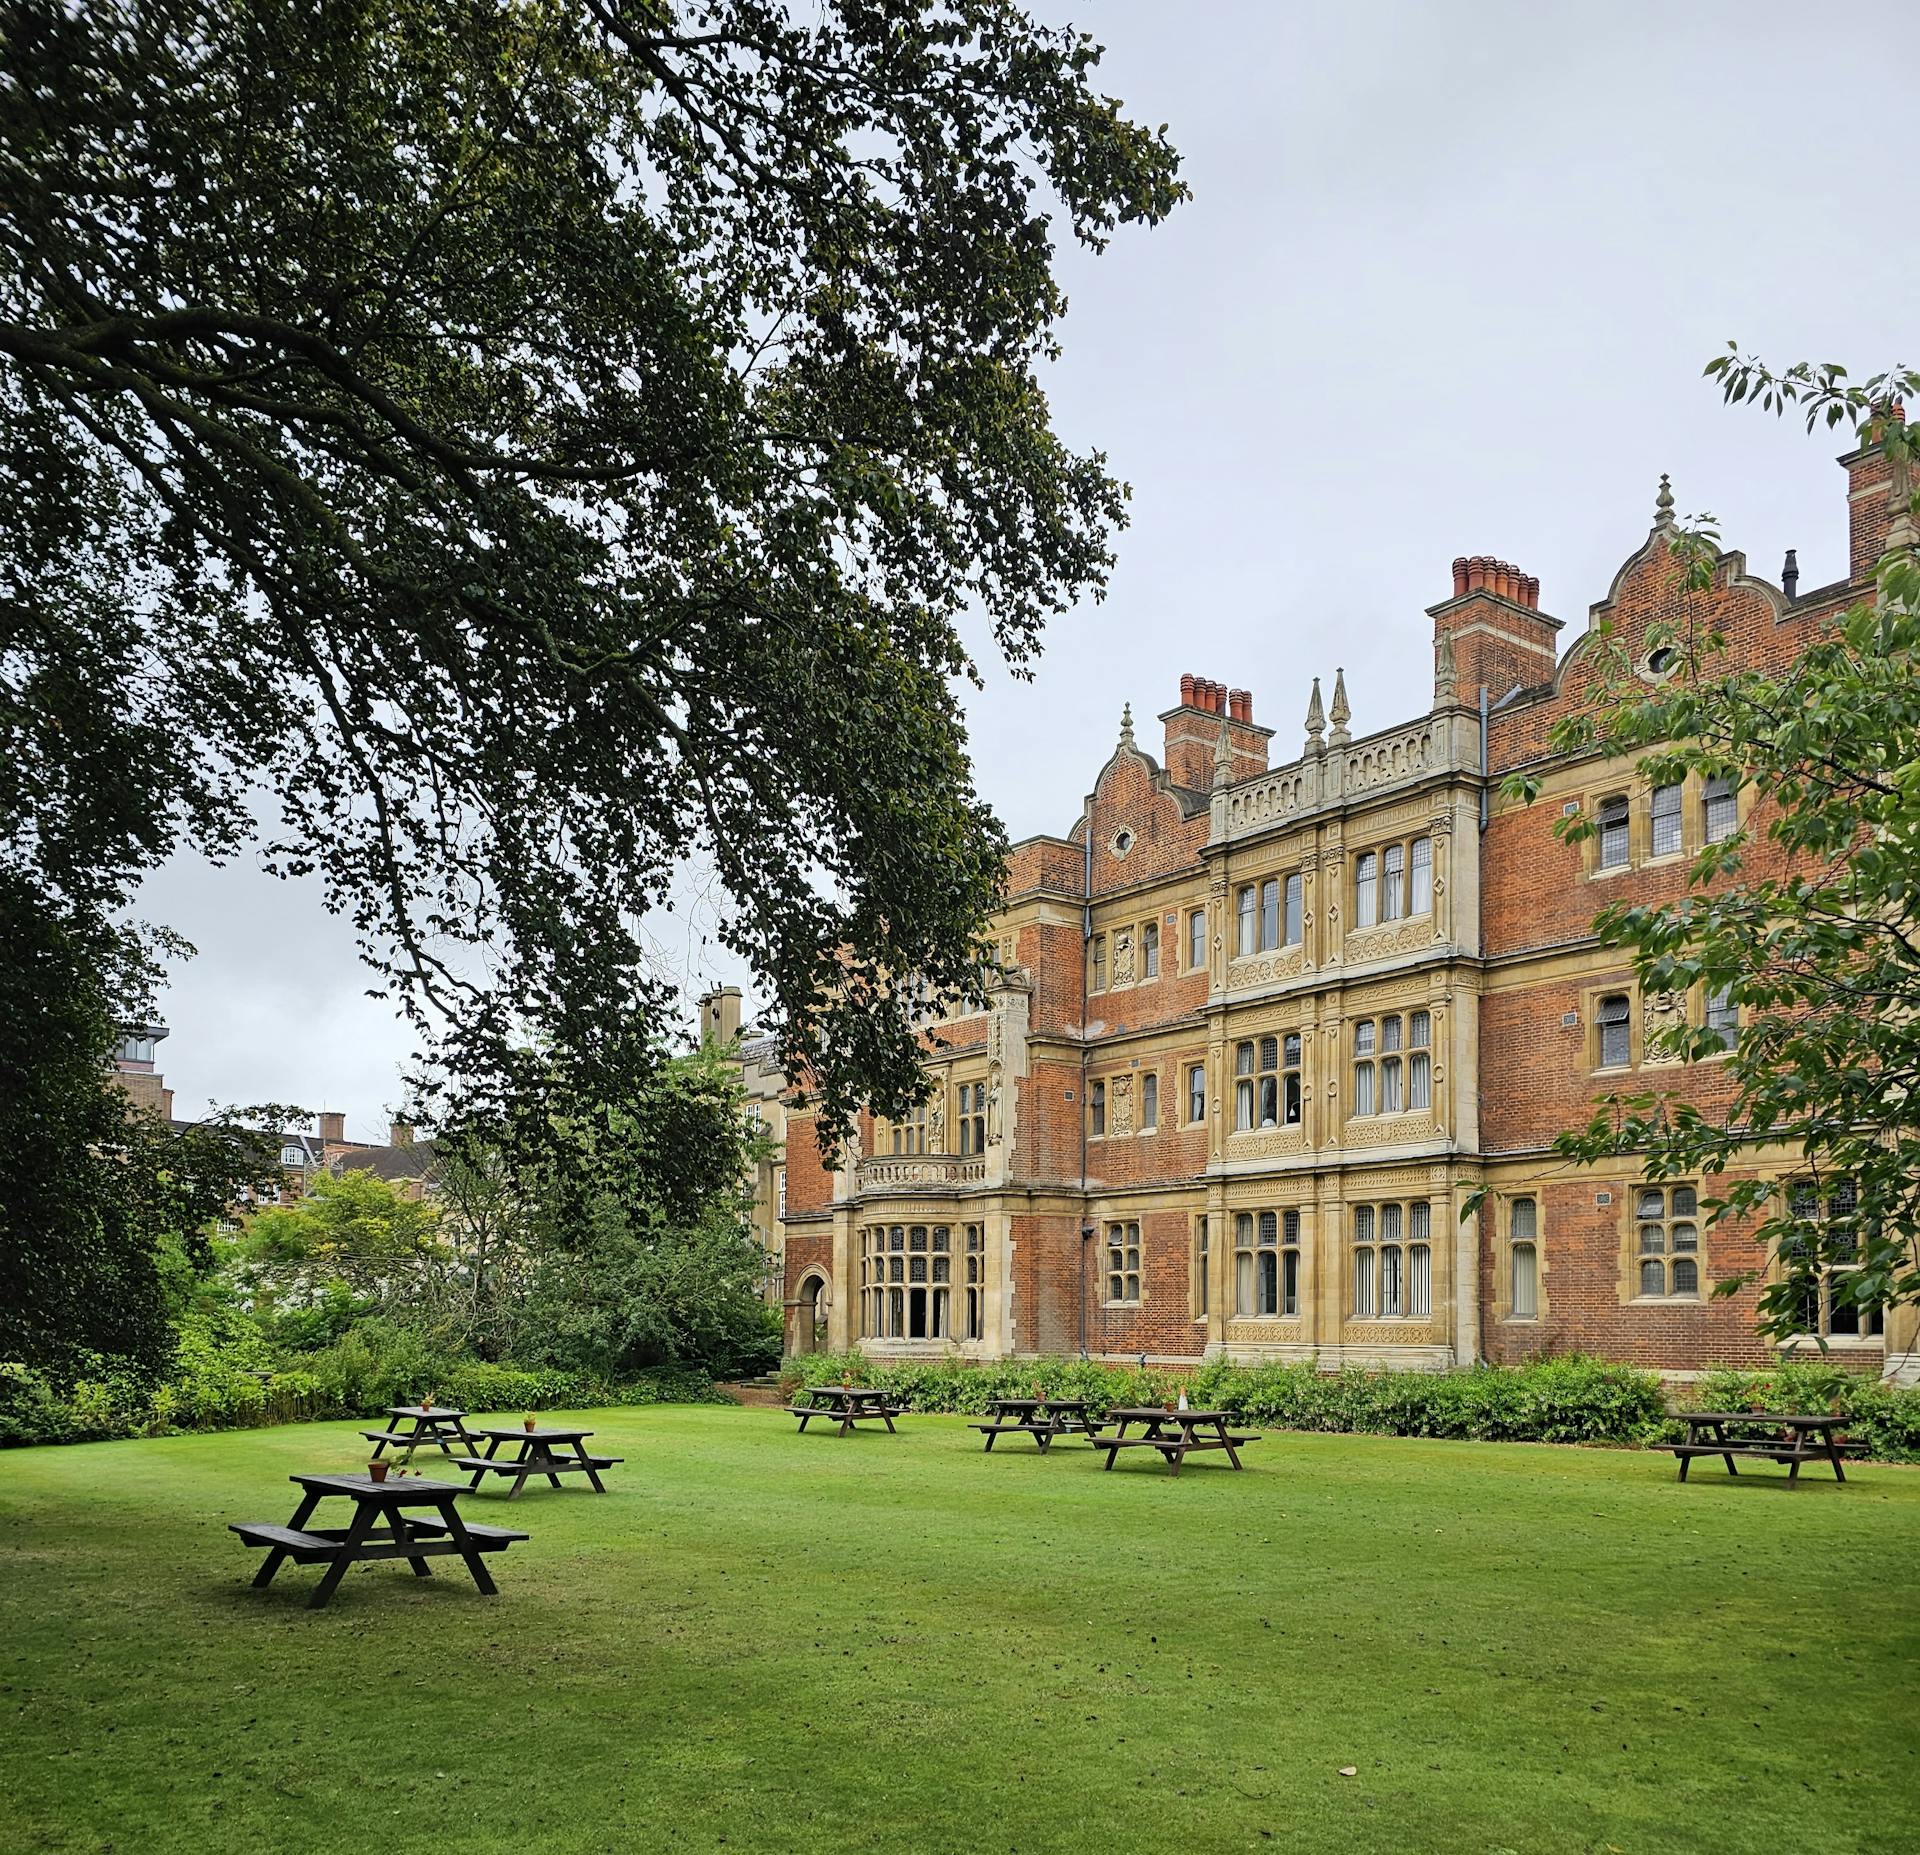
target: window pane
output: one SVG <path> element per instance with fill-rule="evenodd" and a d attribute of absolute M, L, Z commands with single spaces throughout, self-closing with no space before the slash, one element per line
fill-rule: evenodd
<path fill-rule="evenodd" d="M 1428 1239 L 1431 1229 L 1431 1205 L 1425 1201 L 1417 1201 L 1408 1206 L 1408 1237 L 1413 1241 L 1422 1242 Z"/>
<path fill-rule="evenodd" d="M 1277 1242 L 1278 1226 L 1277 1214 L 1271 1210 L 1258 1213 L 1258 1240 L 1261 1245 L 1271 1246 Z"/>
<path fill-rule="evenodd" d="M 1254 1126 L 1254 1085 L 1252 1080 L 1244 1078 L 1235 1083 L 1235 1131 L 1248 1131 Z"/>
<path fill-rule="evenodd" d="M 1532 1241 L 1514 1244 L 1511 1254 L 1510 1313 L 1517 1318 L 1534 1318 L 1537 1314 L 1537 1253 Z"/>
<path fill-rule="evenodd" d="M 1386 1052 L 1397 1052 L 1402 1046 L 1402 1021 L 1397 1015 L 1382 1019 L 1380 1029 L 1380 1048 Z"/>
<path fill-rule="evenodd" d="M 1369 1057 L 1375 1052 L 1375 1026 L 1371 1019 L 1357 1021 L 1354 1027 L 1354 1052 L 1357 1057 Z"/>
<path fill-rule="evenodd" d="M 1354 1312 L 1357 1317 L 1367 1317 L 1373 1314 L 1373 1252 L 1369 1249 L 1361 1249 L 1354 1252 L 1354 1271 L 1353 1294 Z"/>
<path fill-rule="evenodd" d="M 1259 1120 L 1262 1128 L 1278 1125 L 1279 1102 L 1278 1078 L 1271 1074 L 1261 1077 L 1259 1084 Z"/>
<path fill-rule="evenodd" d="M 1274 1252 L 1268 1251 L 1259 1255 L 1257 1272 L 1258 1314 L 1272 1315 L 1278 1312 L 1278 1258 Z"/>
<path fill-rule="evenodd" d="M 1206 965 L 1205 914 L 1203 910 L 1190 911 L 1188 919 L 1188 966 L 1197 971 Z"/>
<path fill-rule="evenodd" d="M 1415 838 L 1411 844 L 1409 913 L 1414 916 L 1430 913 L 1432 908 L 1432 843 L 1428 837 Z"/>
<path fill-rule="evenodd" d="M 1431 1040 L 1431 1015 L 1423 1009 L 1410 1013 L 1408 1020 L 1408 1043 L 1411 1048 L 1427 1048 Z"/>
<path fill-rule="evenodd" d="M 1408 1108 L 1413 1109 L 1423 1109 L 1431 1106 L 1430 1057 L 1425 1051 L 1415 1051 L 1409 1059 L 1408 1092 Z"/>
<path fill-rule="evenodd" d="M 1254 1068 L 1254 1044 L 1250 1041 L 1236 1044 L 1235 1059 L 1235 1074 L 1241 1076 L 1252 1075 Z"/>
<path fill-rule="evenodd" d="M 1189 1069 L 1188 1082 L 1188 1119 L 1196 1123 L 1204 1119 L 1205 1109 L 1205 1076 L 1203 1066 L 1194 1066 Z"/>
<path fill-rule="evenodd" d="M 1261 949 L 1271 951 L 1280 944 L 1279 885 L 1277 879 L 1270 879 L 1261 884 Z"/>
<path fill-rule="evenodd" d="M 1672 1229 L 1672 1248 L 1677 1252 L 1688 1252 L 1697 1251 L 1698 1247 L 1697 1226 L 1690 1222 L 1676 1222 Z"/>
<path fill-rule="evenodd" d="M 1403 914 L 1404 894 L 1404 848 L 1397 844 L 1388 847 L 1383 854 L 1380 890 L 1380 915 L 1382 920 L 1396 920 Z"/>
<path fill-rule="evenodd" d="M 1665 1225 L 1643 1223 L 1639 1230 L 1639 1246 L 1642 1253 L 1653 1254 L 1664 1254 L 1666 1245 Z"/>
<path fill-rule="evenodd" d="M 1379 1253 L 1380 1312 L 1382 1316 L 1400 1316 L 1404 1311 L 1401 1250 L 1395 1245 L 1384 1245 Z"/>
<path fill-rule="evenodd" d="M 1628 804 L 1624 796 L 1603 800 L 1598 810 L 1599 865 L 1604 868 L 1624 866 L 1628 860 Z"/>
<path fill-rule="evenodd" d="M 1396 1203 L 1379 1206 L 1379 1231 L 1383 1242 L 1397 1241 L 1401 1235 L 1402 1223 L 1402 1207 Z"/>
<path fill-rule="evenodd" d="M 1238 954 L 1245 955 L 1257 951 L 1256 889 L 1251 885 L 1245 885 L 1238 891 L 1238 934 L 1236 949 Z"/>
<path fill-rule="evenodd" d="M 1737 801 L 1729 779 L 1722 777 L 1707 779 L 1704 790 L 1705 836 L 1709 843 L 1721 842 L 1737 827 Z"/>
<path fill-rule="evenodd" d="M 1260 1040 L 1259 1049 L 1259 1066 L 1261 1070 L 1272 1070 L 1277 1066 L 1279 1045 L 1276 1038 L 1269 1036 Z"/>
<path fill-rule="evenodd" d="M 1297 1068 L 1301 1062 L 1302 1040 L 1298 1033 L 1286 1035 L 1283 1040 L 1283 1049 L 1282 1053 L 1283 1065 L 1288 1068 Z"/>
<path fill-rule="evenodd" d="M 1665 1201 L 1661 1189 L 1649 1188 L 1641 1191 L 1638 1204 L 1638 1216 L 1642 1218 L 1661 1218 L 1665 1212 Z"/>
<path fill-rule="evenodd" d="M 1104 990 L 1106 985 L 1106 972 L 1107 944 L 1105 935 L 1096 935 L 1093 940 L 1091 989 L 1097 991 Z"/>
<path fill-rule="evenodd" d="M 1282 1214 L 1282 1242 L 1289 1245 L 1297 1245 L 1300 1240 L 1300 1212 L 1296 1209 L 1289 1209 Z"/>
<path fill-rule="evenodd" d="M 1639 1291 L 1642 1296 L 1663 1296 L 1665 1291 L 1664 1263 L 1654 1260 L 1641 1262 L 1640 1268 Z"/>
<path fill-rule="evenodd" d="M 1377 866 L 1375 853 L 1363 853 L 1356 861 L 1355 870 L 1355 927 L 1366 927 L 1375 924 L 1377 913 Z"/>
<path fill-rule="evenodd" d="M 1379 1110 L 1383 1113 L 1396 1113 L 1402 1110 L 1402 1066 L 1399 1057 L 1390 1057 L 1383 1060 L 1380 1065 L 1380 1095 Z"/>
<path fill-rule="evenodd" d="M 1672 1197 L 1673 1216 L 1690 1218 L 1697 1215 L 1697 1194 L 1695 1188 L 1683 1185 L 1674 1187 Z"/>
<path fill-rule="evenodd" d="M 1249 1315 L 1255 1311 L 1255 1292 L 1254 1253 L 1249 1249 L 1241 1249 L 1236 1253 L 1235 1284 L 1235 1309 L 1238 1314 Z"/>
<path fill-rule="evenodd" d="M 1677 784 L 1658 786 L 1653 790 L 1651 806 L 1651 849 L 1653 855 L 1663 855 L 1678 851 L 1681 847 L 1682 787 Z"/>
<path fill-rule="evenodd" d="M 1156 923 L 1148 923 L 1143 926 L 1141 936 L 1143 972 L 1145 977 L 1156 977 L 1159 971 L 1159 929 Z"/>
<path fill-rule="evenodd" d="M 1680 1258 L 1673 1263 L 1673 1293 L 1678 1296 L 1698 1296 L 1698 1264 L 1690 1258 Z"/>
<path fill-rule="evenodd" d="M 1354 1077 L 1354 1098 L 1353 1111 L 1356 1116 L 1374 1114 L 1374 1069 L 1372 1063 L 1363 1062 L 1355 1064 Z"/>
<path fill-rule="evenodd" d="M 1288 1316 L 1297 1315 L 1299 1311 L 1299 1294 L 1298 1289 L 1300 1256 L 1297 1248 L 1282 1251 L 1282 1298 L 1280 1312 Z"/>
<path fill-rule="evenodd" d="M 1303 879 L 1299 873 L 1292 873 L 1285 878 L 1283 933 L 1284 945 L 1298 945 L 1303 935 Z"/>
<path fill-rule="evenodd" d="M 1094 1135 L 1103 1135 L 1105 1131 L 1106 1091 L 1104 1082 L 1095 1082 L 1092 1086 L 1090 1102 L 1091 1130 Z"/>
<path fill-rule="evenodd" d="M 1363 1205 L 1354 1207 L 1354 1236 L 1357 1243 L 1367 1244 L 1372 1241 L 1374 1230 L 1374 1210 L 1372 1206 Z"/>
<path fill-rule="evenodd" d="M 1143 1127 L 1149 1129 L 1157 1127 L 1158 1104 L 1157 1099 L 1157 1074 L 1150 1072 L 1141 1077 L 1141 1115 Z"/>
<path fill-rule="evenodd" d="M 1537 1203 L 1532 1197 L 1514 1199 L 1510 1213 L 1510 1233 L 1513 1241 L 1532 1241 L 1537 1235 Z"/>

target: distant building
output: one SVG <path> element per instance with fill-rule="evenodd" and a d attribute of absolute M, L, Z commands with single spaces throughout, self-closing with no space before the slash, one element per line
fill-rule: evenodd
<path fill-rule="evenodd" d="M 431 1194 L 435 1144 L 417 1139 L 411 1124 L 390 1121 L 386 1142 L 347 1139 L 344 1112 L 323 1110 L 316 1118 L 318 1131 L 290 1130 L 277 1135 L 283 1183 L 276 1202 L 285 1205 L 298 1201 L 316 1175 L 366 1169 L 397 1187 L 402 1195 L 415 1200 Z M 123 1027 L 113 1063 L 116 1080 L 137 1105 L 153 1110 L 181 1130 L 195 1123 L 174 1116 L 174 1090 L 166 1086 L 157 1066 L 157 1045 L 171 1034 L 167 1026 L 156 1022 Z"/>
<path fill-rule="evenodd" d="M 755 1182 L 754 1233 L 767 1259 L 762 1294 L 776 1306 L 785 1300 L 785 1273 L 782 1251 L 785 1208 L 785 1148 L 788 1089 L 778 1059 L 778 1037 L 742 1025 L 742 998 L 738 987 L 724 986 L 707 993 L 698 1002 L 702 1043 L 724 1049 L 734 1047 L 746 1095 L 748 1116 L 772 1148 L 757 1166 Z"/>
<path fill-rule="evenodd" d="M 1866 450 L 1847 456 L 1850 563 L 1845 579 L 1802 593 L 1792 553 L 1776 585 L 1725 551 L 1704 593 L 1682 591 L 1664 478 L 1653 519 L 1569 646 L 1531 577 L 1491 557 L 1461 558 L 1410 651 L 1434 653 L 1430 709 L 1356 738 L 1342 675 L 1325 704 L 1315 678 L 1298 753 L 1276 765 L 1249 692 L 1183 675 L 1158 760 L 1136 741 L 1130 711 L 1073 824 L 1011 847 L 989 1009 L 941 1022 L 927 1046 L 928 1102 L 904 1121 L 862 1113 L 851 1142 L 823 1150 L 812 1110 L 780 1089 L 760 1045 L 741 1052 L 751 1093 L 779 1113 L 780 1164 L 761 1180 L 762 1227 L 783 1261 L 790 1352 L 824 1342 L 890 1358 L 1087 1353 L 1185 1363 L 1216 1357 L 1429 1369 L 1579 1350 L 1679 1373 L 1773 1358 L 1755 1330 L 1756 1286 L 1718 1297 L 1713 1286 L 1762 1262 L 1748 1231 L 1701 1217 L 1712 1179 L 1646 1179 L 1631 1156 L 1588 1170 L 1558 1162 L 1551 1140 L 1612 1092 L 1670 1088 L 1712 1113 L 1731 1098 L 1715 1059 L 1677 1065 L 1652 1043 L 1656 1030 L 1684 1020 L 1735 1046 L 1740 1015 L 1715 993 L 1643 994 L 1629 965 L 1592 933 L 1603 905 L 1683 897 L 1696 853 L 1750 812 L 1754 794 L 1713 780 L 1650 787 L 1629 761 L 1555 754 L 1552 724 L 1591 701 L 1601 632 L 1650 686 L 1669 673 L 1654 627 L 1685 622 L 1723 635 L 1735 663 L 1781 666 L 1838 610 L 1868 595 L 1897 512 L 1885 459 Z M 1893 1371 L 1915 1354 L 1915 1310 L 1855 1309 L 1822 1286 L 1807 1299 L 1807 1342 L 1861 1372 Z M 1598 822 L 1590 842 L 1562 844 L 1548 827 L 1576 811 Z M 1505 800 L 1502 777 L 1525 768 L 1541 781 L 1536 805 Z M 1793 1177 L 1797 1154 L 1758 1152 L 1754 1172 Z M 1777 874 L 1776 847 L 1757 837 L 1750 873 Z M 1484 1209 L 1462 1224 L 1465 1195 L 1484 1185 Z"/>

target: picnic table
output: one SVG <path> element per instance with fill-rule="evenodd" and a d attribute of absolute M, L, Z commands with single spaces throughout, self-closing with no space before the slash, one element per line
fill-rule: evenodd
<path fill-rule="evenodd" d="M 990 1454 L 999 1435 L 1020 1434 L 1031 1436 L 1042 1454 L 1059 1435 L 1082 1434 L 1096 1442 L 1102 1424 L 1087 1417 L 1088 1401 L 1081 1398 L 995 1398 L 988 1400 L 989 1420 L 969 1426 L 986 1436 L 985 1451 Z"/>
<path fill-rule="evenodd" d="M 1124 1407 L 1111 1410 L 1108 1418 L 1119 1426 L 1113 1435 L 1092 1438 L 1094 1447 L 1108 1452 L 1104 1468 L 1111 1471 L 1121 1448 L 1146 1448 L 1160 1452 L 1170 1472 L 1176 1476 L 1186 1455 L 1199 1451 L 1223 1449 L 1235 1471 L 1243 1467 L 1238 1454 L 1239 1447 L 1260 1439 L 1258 1433 L 1234 1433 L 1228 1428 L 1233 1412 L 1171 1409 L 1159 1407 Z M 1128 1435 L 1130 1426 L 1144 1426 L 1139 1434 Z"/>
<path fill-rule="evenodd" d="M 561 1474 L 584 1473 L 597 1493 L 607 1492 L 597 1471 L 619 1464 L 624 1459 L 589 1454 L 583 1444 L 595 1432 L 585 1429 L 517 1426 L 496 1428 L 480 1427 L 468 1434 L 488 1440 L 485 1455 L 460 1471 L 471 1476 L 471 1487 L 477 1490 L 488 1473 L 515 1478 L 506 1498 L 515 1499 L 528 1479 L 544 1475 L 555 1489 L 559 1488 Z M 517 1445 L 516 1453 L 504 1458 L 498 1456 L 503 1444 Z"/>
<path fill-rule="evenodd" d="M 885 1391 L 876 1388 L 824 1385 L 803 1388 L 801 1395 L 809 1399 L 806 1403 L 783 1407 L 787 1412 L 799 1418 L 799 1431 L 804 1434 L 811 1418 L 825 1418 L 838 1421 L 840 1436 L 848 1435 L 857 1423 L 864 1421 L 884 1421 L 888 1432 L 894 1433 L 893 1417 L 902 1413 L 899 1408 L 888 1405 Z"/>
<path fill-rule="evenodd" d="M 1789 1464 L 1789 1483 L 1795 1482 L 1804 1462 L 1825 1462 L 1831 1466 L 1837 1481 L 1845 1482 L 1842 1453 L 1857 1446 L 1838 1442 L 1835 1433 L 1845 1427 L 1847 1419 L 1825 1413 L 1781 1414 L 1683 1411 L 1678 1414 L 1689 1430 L 1686 1441 L 1668 1446 L 1679 1462 L 1678 1480 L 1686 1482 L 1692 1459 L 1702 1456 L 1722 1456 L 1730 1476 L 1737 1476 L 1736 1455 Z"/>
<path fill-rule="evenodd" d="M 453 1444 L 462 1442 L 469 1457 L 479 1455 L 477 1442 L 465 1428 L 463 1410 L 434 1406 L 389 1406 L 386 1413 L 391 1421 L 386 1429 L 362 1431 L 363 1436 L 374 1444 L 374 1459 L 381 1458 L 388 1443 L 396 1446 L 395 1461 L 408 1462 L 417 1448 L 433 1446 L 449 1457 L 455 1454 Z M 411 1424 L 409 1429 L 398 1428 L 403 1424 Z"/>
<path fill-rule="evenodd" d="M 527 1533 L 464 1523 L 454 1504 L 464 1485 L 415 1477 L 377 1481 L 365 1474 L 290 1475 L 304 1494 L 286 1526 L 249 1522 L 229 1526 L 248 1545 L 267 1548 L 267 1557 L 252 1582 L 256 1588 L 270 1584 L 284 1561 L 327 1566 L 307 1607 L 324 1608 L 351 1563 L 405 1558 L 417 1577 L 429 1577 L 428 1557 L 459 1555 L 482 1594 L 493 1595 L 497 1589 L 480 1556 L 528 1539 Z M 354 1501 L 352 1520 L 344 1528 L 312 1527 L 308 1523 L 321 1500 L 336 1497 Z M 432 1508 L 435 1518 L 418 1521 L 407 1516 L 407 1508 Z"/>

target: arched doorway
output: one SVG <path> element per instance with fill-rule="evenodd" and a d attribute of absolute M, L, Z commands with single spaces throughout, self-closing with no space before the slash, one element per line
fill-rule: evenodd
<path fill-rule="evenodd" d="M 823 1343 L 825 1304 L 823 1295 L 827 1285 L 823 1275 L 809 1272 L 799 1283 L 795 1300 L 790 1304 L 792 1313 L 789 1352 L 794 1355 L 815 1352 Z"/>

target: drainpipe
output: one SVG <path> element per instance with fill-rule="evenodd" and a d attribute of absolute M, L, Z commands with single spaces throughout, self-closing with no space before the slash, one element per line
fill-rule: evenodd
<path fill-rule="evenodd" d="M 1479 805 L 1479 830 L 1483 835 L 1487 829 L 1490 819 L 1489 797 L 1486 784 L 1489 765 L 1488 733 L 1489 729 L 1489 692 L 1487 686 L 1483 685 L 1479 689 L 1478 701 L 1479 713 L 1479 772 L 1480 782 Z"/>

